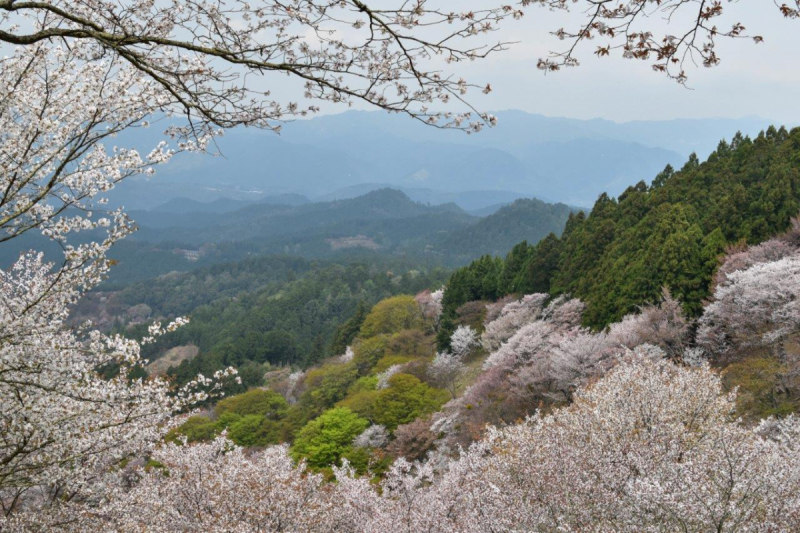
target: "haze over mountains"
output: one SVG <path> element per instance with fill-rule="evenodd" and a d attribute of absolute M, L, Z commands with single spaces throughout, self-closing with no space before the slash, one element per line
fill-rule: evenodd
<path fill-rule="evenodd" d="M 217 141 L 223 156 L 180 155 L 151 179 L 128 179 L 113 193 L 112 202 L 134 209 L 152 209 L 171 199 L 181 197 L 205 203 L 227 199 L 213 207 L 195 206 L 196 210 L 224 211 L 243 206 L 229 201 L 247 202 L 294 203 L 310 200 L 319 201 L 351 198 L 385 187 L 399 188 L 413 200 L 434 204 L 453 202 L 468 211 L 478 211 L 525 196 L 580 206 L 590 206 L 601 192 L 617 195 L 634 182 L 651 180 L 667 163 L 680 168 L 692 151 L 705 158 L 723 138 L 730 138 L 737 130 L 753 136 L 771 122 L 760 118 L 726 119 L 702 119 L 617 123 L 605 120 L 582 120 L 546 117 L 517 111 L 498 112 L 499 125 L 475 135 L 426 127 L 405 117 L 375 112 L 350 111 L 286 124 L 280 134 L 249 129 L 233 131 Z M 137 143 L 145 150 L 158 132 L 153 130 L 138 134 Z"/>
<path fill-rule="evenodd" d="M 225 212 L 200 211 L 186 212 L 159 210 L 130 212 L 141 228 L 130 240 L 163 247 L 162 242 L 199 252 L 193 259 L 208 257 L 213 263 L 215 255 L 230 260 L 253 254 L 288 253 L 310 257 L 325 257 L 356 250 L 377 251 L 390 254 L 409 254 L 447 264 L 459 264 L 484 254 L 503 255 L 516 243 L 525 239 L 537 241 L 552 232 L 560 234 L 571 208 L 563 204 L 550 204 L 534 199 L 520 199 L 483 218 L 471 215 L 452 202 L 433 206 L 415 202 L 402 192 L 394 189 L 379 189 L 353 199 L 291 205 L 278 205 L 261 202 L 249 204 L 239 209 Z M 170 202 L 173 207 L 182 207 L 190 201 Z"/>

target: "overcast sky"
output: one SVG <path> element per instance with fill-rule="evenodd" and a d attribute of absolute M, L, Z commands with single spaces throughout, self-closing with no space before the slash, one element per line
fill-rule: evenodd
<path fill-rule="evenodd" d="M 488 96 L 473 94 L 470 101 L 482 110 L 518 109 L 546 115 L 579 118 L 603 118 L 618 121 L 683 118 L 727 117 L 732 118 L 754 115 L 787 124 L 800 124 L 800 21 L 783 19 L 772 0 L 744 0 L 725 4 L 728 15 L 717 22 L 721 28 L 736 20 L 743 23 L 751 34 L 762 35 L 766 42 L 756 45 L 751 40 L 721 41 L 717 47 L 722 64 L 712 69 L 694 68 L 689 72 L 691 91 L 652 71 L 649 63 L 618 59 L 598 58 L 592 53 L 601 40 L 590 42 L 577 54 L 582 62 L 580 67 L 557 73 L 545 75 L 535 67 L 537 59 L 563 44 L 547 32 L 583 19 L 581 13 L 555 13 L 539 8 L 529 8 L 523 21 L 510 23 L 493 35 L 499 40 L 520 42 L 509 50 L 482 61 L 459 67 L 458 73 L 475 83 L 491 83 L 495 91 Z M 458 0 L 460 5 L 484 6 L 487 0 Z M 340 106 L 325 111 L 343 111 Z"/>
<path fill-rule="evenodd" d="M 757 45 L 749 40 L 721 40 L 718 49 L 723 62 L 717 67 L 709 69 L 699 67 L 689 71 L 691 91 L 652 71 L 648 63 L 617 59 L 599 59 L 591 53 L 600 40 L 591 43 L 579 53 L 583 64 L 577 68 L 545 76 L 534 68 L 535 60 L 561 43 L 547 33 L 570 18 L 543 10 L 530 10 L 524 21 L 509 28 L 511 40 L 522 42 L 511 50 L 492 59 L 485 64 L 472 67 L 480 76 L 489 78 L 496 88 L 495 94 L 485 98 L 490 109 L 516 108 L 543 114 L 581 118 L 601 117 L 621 121 L 641 119 L 666 119 L 680 117 L 736 117 L 752 115 L 795 123 L 800 122 L 800 21 L 783 19 L 771 0 L 744 0 L 724 6 L 729 11 L 725 21 L 741 21 L 750 33 L 764 36 L 765 42 Z M 580 17 L 580 13 L 573 13 L 572 20 Z"/>

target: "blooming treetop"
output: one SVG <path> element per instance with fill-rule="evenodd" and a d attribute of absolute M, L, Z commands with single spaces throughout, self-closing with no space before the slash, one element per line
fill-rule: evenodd
<path fill-rule="evenodd" d="M 763 345 L 768 346 L 784 339 L 789 335 L 797 332 L 800 327 L 800 250 L 794 250 L 792 254 L 775 260 L 756 263 L 744 269 L 726 274 L 724 282 L 715 287 L 713 302 L 708 305 L 700 322 L 699 340 L 708 349 L 722 353 L 732 348 Z"/>
<path fill-rule="evenodd" d="M 477 340 L 478 336 L 477 332 L 469 326 L 464 325 L 460 325 L 451 336 L 451 349 L 454 355 L 463 358 L 468 355 L 471 349 L 478 344 Z"/>
<path fill-rule="evenodd" d="M 20 502 L 68 500 L 79 492 L 84 499 L 95 490 L 104 490 L 95 481 L 109 469 L 134 455 L 146 453 L 164 431 L 162 427 L 175 412 L 207 398 L 207 389 L 215 387 L 211 379 L 201 376 L 176 395 L 171 393 L 168 384 L 160 379 L 129 381 L 128 372 L 141 362 L 139 343 L 117 336 L 110 337 L 91 330 L 73 330 L 63 327 L 70 308 L 82 292 L 77 288 L 95 273 L 93 265 L 77 268 L 70 264 L 57 272 L 37 254 L 30 253 L 22 256 L 9 271 L 0 271 L 0 452 L 0 503 L 7 514 Z M 174 322 L 163 329 L 158 323 L 150 329 L 151 336 L 157 336 L 180 325 Z M 216 385 L 226 375 L 227 371 L 216 374 Z M 97 374 L 100 369 L 107 371 L 110 379 Z"/>
<path fill-rule="evenodd" d="M 788 531 L 800 528 L 800 458 L 797 452 L 798 419 L 771 421 L 757 428 L 743 428 L 732 417 L 734 395 L 724 393 L 719 375 L 705 367 L 696 370 L 628 351 L 618 365 L 594 385 L 580 390 L 572 406 L 501 429 L 496 429 L 447 464 L 445 472 L 437 476 L 431 465 L 396 460 L 376 492 L 367 478 L 356 478 L 347 466 L 334 469 L 338 483 L 324 485 L 321 476 L 304 472 L 293 464 L 284 447 L 277 446 L 248 454 L 221 438 L 211 443 L 185 447 L 169 444 L 155 451 L 154 457 L 163 468 L 134 468 L 130 475 L 142 478 L 130 489 L 110 483 L 105 506 L 62 506 L 57 516 L 21 513 L 10 520 L 9 526 L 44 528 L 56 519 L 76 529 L 92 530 L 102 526 L 128 531 L 369 531 L 450 531 L 469 532 L 557 530 L 574 531 L 773 530 Z"/>

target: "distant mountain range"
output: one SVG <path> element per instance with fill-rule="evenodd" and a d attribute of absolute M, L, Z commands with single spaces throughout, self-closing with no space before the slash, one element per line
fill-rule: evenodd
<path fill-rule="evenodd" d="M 311 200 L 302 195 L 296 194 L 284 194 L 280 195 L 267 196 L 256 201 L 239 200 L 223 197 L 217 199 L 209 202 L 203 202 L 184 197 L 173 198 L 164 203 L 153 208 L 152 211 L 164 213 L 184 214 L 189 213 L 223 213 L 237 210 L 247 206 L 253 203 L 259 203 L 267 205 L 286 205 L 293 206 L 311 203 Z"/>
<path fill-rule="evenodd" d="M 601 192 L 617 195 L 634 182 L 651 180 L 667 163 L 679 168 L 693 150 L 702 158 L 713 150 L 721 138 L 730 138 L 737 130 L 753 136 L 771 122 L 760 118 L 651 121 L 619 123 L 603 120 L 579 120 L 547 117 L 516 111 L 499 112 L 499 125 L 475 135 L 426 127 L 405 117 L 376 112 L 351 111 L 286 124 L 280 134 L 250 129 L 233 130 L 218 140 L 221 157 L 181 154 L 150 179 L 140 178 L 124 181 L 112 194 L 111 201 L 133 209 L 151 209 L 169 199 L 180 197 L 207 203 L 222 199 L 251 202 L 283 194 L 302 195 L 317 201 L 350 198 L 386 186 L 402 189 L 411 199 L 434 205 L 453 201 L 470 212 L 525 196 L 589 207 Z M 132 133 L 125 141 L 144 151 L 156 142 L 158 132 L 155 128 Z"/>
<path fill-rule="evenodd" d="M 400 191 L 413 201 L 427 205 L 455 204 L 470 214 L 477 216 L 487 216 L 520 198 L 520 194 L 509 191 L 477 191 L 451 192 L 435 191 L 430 189 L 394 187 L 385 183 L 366 183 L 336 190 L 314 198 L 312 202 L 328 202 L 356 198 L 377 190 L 393 188 Z M 296 206 L 312 203 L 311 199 L 303 195 L 295 194 L 271 195 L 259 200 L 236 200 L 229 198 L 221 198 L 208 202 L 203 202 L 184 197 L 174 198 L 149 210 L 161 213 L 224 213 L 237 210 L 250 205 L 258 204 Z"/>
<path fill-rule="evenodd" d="M 227 211 L 213 211 L 235 205 L 229 201 L 200 205 L 200 210 L 184 211 L 197 204 L 184 199 L 171 201 L 155 210 L 129 212 L 141 229 L 112 250 L 111 255 L 118 263 L 112 271 L 112 281 L 136 281 L 175 271 L 192 270 L 199 266 L 270 254 L 286 254 L 311 258 L 359 257 L 372 254 L 413 257 L 415 261 L 446 266 L 462 265 L 484 254 L 505 255 L 518 241 L 536 242 L 550 233 L 560 234 L 572 209 L 564 204 L 549 204 L 537 199 L 518 199 L 486 216 L 473 216 L 454 203 L 431 205 L 415 202 L 404 193 L 393 189 L 380 189 L 355 198 L 291 205 L 279 205 L 260 202 Z"/>

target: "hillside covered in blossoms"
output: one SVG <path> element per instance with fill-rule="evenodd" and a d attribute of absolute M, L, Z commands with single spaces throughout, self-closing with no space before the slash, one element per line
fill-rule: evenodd
<path fill-rule="evenodd" d="M 800 471 L 797 410 L 800 393 L 800 350 L 798 342 L 800 271 L 800 223 L 788 217 L 771 238 L 753 234 L 734 245 L 722 243 L 713 265 L 700 261 L 693 275 L 708 292 L 697 306 L 675 297 L 680 287 L 665 279 L 657 296 L 640 298 L 633 311 L 603 327 L 592 327 L 585 302 L 568 294 L 508 290 L 489 299 L 465 301 L 447 315 L 453 289 L 486 260 L 455 273 L 441 289 L 402 294 L 406 281 L 395 286 L 400 293 L 377 302 L 370 310 L 362 305 L 330 335 L 329 349 L 339 353 L 306 367 L 252 359 L 236 380 L 219 382 L 229 397 L 200 399 L 205 406 L 152 427 L 160 439 L 150 451 L 75 487 L 75 497 L 44 515 L 28 504 L 5 519 L 9 528 L 48 528 L 54 519 L 88 530 L 104 525 L 123 530 L 429 530 L 433 531 L 711 529 L 794 529 L 800 526 Z M 516 266 L 517 247 L 505 261 L 491 263 L 500 270 L 493 279 L 519 279 L 533 268 Z M 632 194 L 654 195 L 675 186 L 684 171 Z M 793 146 L 794 131 L 742 142 Z M 158 332 L 150 342 L 155 347 L 181 332 L 180 328 Z M 608 200 L 601 199 L 584 224 L 606 213 Z M 207 369 L 221 378 L 229 359 Z M 190 377 L 195 358 L 176 368 Z M 770 189 L 777 202 L 797 202 Z M 416 284 L 436 283 L 415 274 Z M 741 227 L 757 226 L 746 215 Z M 204 384 L 182 380 L 190 388 Z M 784 179 L 798 179 L 790 169 Z"/>
<path fill-rule="evenodd" d="M 800 115 L 797 40 L 800 0 L 768 4 L 698 0 L 517 0 L 508 3 L 471 0 L 160 0 L 0 0 L 0 532 L 442 532 L 800 532 Z"/>

